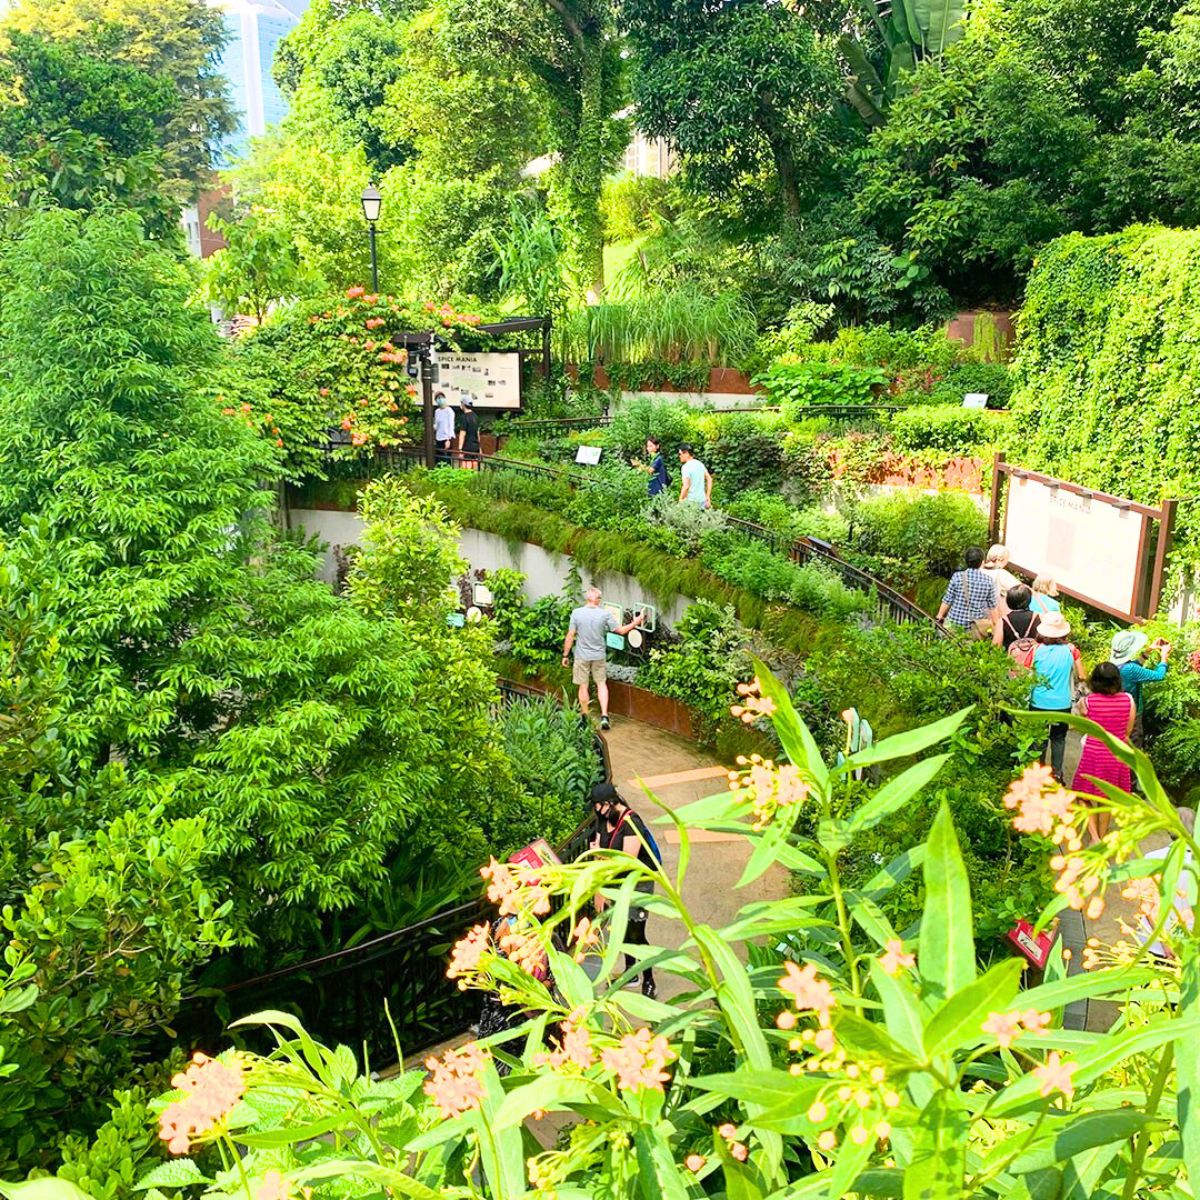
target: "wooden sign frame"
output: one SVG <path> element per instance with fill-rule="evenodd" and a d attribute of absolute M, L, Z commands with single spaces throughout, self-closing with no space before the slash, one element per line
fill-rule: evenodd
<path fill-rule="evenodd" d="M 1179 501 L 1172 499 L 1164 500 L 1159 509 L 1007 463 L 1002 453 L 994 456 L 989 518 L 989 535 L 993 543 L 1005 543 L 1007 528 L 1007 508 L 1001 522 L 1001 508 L 1005 484 L 1012 479 L 1026 479 L 1115 508 L 1136 513 L 1144 517 L 1138 548 L 1138 559 L 1132 592 L 1131 611 L 1123 611 L 1060 583 L 1059 591 L 1084 604 L 1124 621 L 1141 622 L 1156 614 L 1163 592 L 1167 564 Z M 1037 569 L 1010 561 L 1009 569 L 1032 578 L 1038 573 Z M 1151 522 L 1158 522 L 1153 559 L 1149 554 Z"/>

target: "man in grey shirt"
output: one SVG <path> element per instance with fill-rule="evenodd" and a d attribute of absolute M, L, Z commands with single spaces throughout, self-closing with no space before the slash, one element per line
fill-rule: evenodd
<path fill-rule="evenodd" d="M 624 635 L 644 622 L 644 615 L 639 613 L 628 624 L 618 625 L 616 618 L 610 610 L 601 607 L 601 590 L 592 586 L 585 594 L 585 604 L 572 610 L 569 627 L 564 643 L 562 663 L 566 667 L 573 647 L 574 651 L 573 681 L 577 685 L 580 709 L 586 715 L 590 705 L 589 681 L 595 678 L 601 715 L 601 728 L 607 730 L 610 726 L 608 714 L 608 691 L 606 679 L 606 634 L 613 633 Z"/>

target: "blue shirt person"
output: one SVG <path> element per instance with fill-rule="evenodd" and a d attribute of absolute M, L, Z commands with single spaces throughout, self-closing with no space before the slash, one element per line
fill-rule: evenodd
<path fill-rule="evenodd" d="M 970 547 L 964 553 L 964 568 L 952 575 L 937 615 L 938 623 L 946 622 L 967 632 L 974 638 L 992 637 L 998 617 L 998 591 L 993 578 L 981 569 L 984 558 L 982 548 Z"/>
<path fill-rule="evenodd" d="M 654 497 L 662 493 L 667 489 L 669 482 L 664 460 L 661 451 L 661 443 L 659 439 L 653 436 L 646 439 L 646 453 L 652 457 L 650 469 L 650 477 L 648 483 L 648 493 L 650 497 Z"/>
<path fill-rule="evenodd" d="M 708 509 L 711 505 L 712 476 L 703 464 L 694 457 L 693 448 L 686 443 L 679 448 L 679 458 L 681 465 L 681 485 L 680 502 L 694 503 Z"/>
<path fill-rule="evenodd" d="M 1142 694 L 1143 684 L 1163 680 L 1167 671 L 1167 660 L 1172 646 L 1158 638 L 1149 649 L 1158 652 L 1159 660 L 1155 666 L 1151 667 L 1139 661 L 1149 642 L 1147 635 L 1137 630 L 1125 630 L 1115 635 L 1112 640 L 1110 659 L 1120 670 L 1123 688 L 1132 698 L 1139 717 L 1142 712 Z"/>

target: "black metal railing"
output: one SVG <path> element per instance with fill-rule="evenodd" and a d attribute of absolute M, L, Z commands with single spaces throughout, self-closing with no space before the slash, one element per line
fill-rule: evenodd
<path fill-rule="evenodd" d="M 413 924 L 343 950 L 187 997 L 174 1023 L 178 1040 L 188 1047 L 214 1052 L 232 1041 L 262 1049 L 267 1044 L 259 1031 L 229 1031 L 231 1021 L 263 1010 L 279 1010 L 299 1016 L 312 1036 L 329 1045 L 344 1043 L 361 1052 L 373 1071 L 397 1062 L 397 1042 L 404 1057 L 461 1033 L 478 1016 L 479 994 L 461 991 L 445 974 L 452 945 L 472 926 L 495 919 L 495 907 L 483 895 Z M 556 851 L 563 862 L 573 862 L 587 850 L 595 834 L 594 819 L 590 813 Z M 600 779 L 612 780 L 605 740 L 592 733 Z M 537 691 L 503 680 L 499 688 L 505 701 L 538 695 Z"/>
<path fill-rule="evenodd" d="M 764 542 L 776 552 L 801 565 L 816 564 L 836 575 L 847 587 L 864 592 L 870 597 L 876 617 L 902 624 L 915 625 L 932 637 L 948 637 L 946 629 L 930 614 L 888 584 L 839 556 L 833 548 L 819 545 L 809 538 L 794 538 L 754 522 L 726 516 L 729 527 L 748 537 Z M 496 482 L 506 474 L 514 474 L 536 479 L 564 483 L 572 487 L 605 487 L 601 479 L 556 467 L 528 463 L 490 455 L 480 461 L 481 477 Z M 400 469 L 422 465 L 419 451 L 401 449 L 386 452 Z M 493 492 L 502 495 L 502 488 L 494 487 Z"/>

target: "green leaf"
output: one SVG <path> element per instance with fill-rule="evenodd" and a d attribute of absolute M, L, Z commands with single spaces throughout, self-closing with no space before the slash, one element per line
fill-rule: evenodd
<path fill-rule="evenodd" d="M 622 1119 L 630 1114 L 611 1093 L 599 1083 L 581 1077 L 552 1073 L 536 1077 L 533 1082 L 516 1087 L 506 1095 L 496 1111 L 494 1125 L 498 1130 L 519 1126 L 530 1113 L 540 1110 L 549 1111 L 579 1111 L 590 1120 Z"/>
<path fill-rule="evenodd" d="M 178 1158 L 161 1163 L 142 1176 L 134 1186 L 134 1190 L 145 1190 L 151 1188 L 164 1188 L 175 1189 L 198 1183 L 210 1183 L 211 1181 L 199 1168 L 191 1158 Z"/>
<path fill-rule="evenodd" d="M 920 1060 L 908 1049 L 892 1038 L 883 1026 L 865 1019 L 848 1010 L 839 1010 L 834 1014 L 833 1025 L 839 1042 L 848 1049 L 867 1056 L 881 1058 L 896 1070 L 913 1070 L 921 1065 Z"/>
<path fill-rule="evenodd" d="M 775 1069 L 759 1070 L 744 1068 L 736 1071 L 699 1077 L 688 1081 L 691 1087 L 746 1103 L 768 1107 L 798 1104 L 805 1093 L 804 1085 L 812 1081 L 804 1076 L 794 1076 L 785 1071 Z"/>
<path fill-rule="evenodd" d="M 755 657 L 754 666 L 762 695 L 772 700 L 776 706 L 772 722 L 788 759 L 811 779 L 816 788 L 823 794 L 828 792 L 829 773 L 815 739 L 806 725 L 797 713 L 787 691 L 765 664 Z"/>
<path fill-rule="evenodd" d="M 1064 1007 L 1077 1000 L 1097 997 L 1134 989 L 1143 984 L 1157 980 L 1160 976 L 1159 971 L 1149 967 L 1111 967 L 1089 972 L 1085 972 L 1050 983 L 1044 983 L 1021 993 L 1021 1008 L 1033 1007 L 1051 1011 Z"/>
<path fill-rule="evenodd" d="M 39 987 L 35 984 L 30 984 L 5 993 L 0 994 L 0 1015 L 14 1014 L 23 1011 L 31 1006 L 36 1000 L 39 994 Z"/>
<path fill-rule="evenodd" d="M 870 829 L 912 800 L 922 789 L 928 785 L 948 759 L 949 755 L 938 755 L 915 763 L 883 785 L 870 800 L 853 813 L 847 825 L 851 833 L 859 833 Z"/>
<path fill-rule="evenodd" d="M 1041 1138 L 1011 1162 L 1006 1169 L 1012 1174 L 1021 1174 L 1062 1165 L 1089 1150 L 1112 1143 L 1127 1140 L 1146 1127 L 1166 1128 L 1167 1124 L 1135 1109 L 1125 1108 L 1107 1111 L 1088 1112 L 1066 1122 L 1048 1136 Z"/>
<path fill-rule="evenodd" d="M 405 1171 L 367 1160 L 350 1160 L 337 1159 L 320 1161 L 309 1165 L 302 1165 L 289 1171 L 289 1177 L 299 1184 L 324 1179 L 357 1179 L 368 1180 L 413 1200 L 443 1200 L 443 1194 L 418 1181 Z"/>
<path fill-rule="evenodd" d="M 653 1124 L 642 1123 L 637 1126 L 634 1139 L 639 1170 L 640 1191 L 645 1200 L 687 1200 L 688 1190 L 681 1178 L 670 1147 Z"/>
<path fill-rule="evenodd" d="M 923 727 L 890 737 L 844 760 L 837 768 L 838 773 L 847 774 L 859 768 L 914 755 L 952 736 L 972 710 L 972 706 Z"/>
<path fill-rule="evenodd" d="M 967 1115 L 956 1093 L 948 1089 L 940 1089 L 923 1109 L 913 1130 L 913 1154 L 904 1176 L 903 1200 L 960 1200 L 963 1194 L 968 1126 Z"/>
<path fill-rule="evenodd" d="M 1182 1156 L 1190 1181 L 1200 1181 L 1200 1057 L 1191 1038 L 1184 1035 L 1181 1027 L 1175 1046 L 1175 1057 L 1177 1077 L 1177 1112 L 1182 1144 Z M 1180 1012 L 1191 1013 L 1200 1012 L 1200 948 L 1193 937 L 1187 944 L 1187 955 L 1181 965 L 1181 983 Z"/>
<path fill-rule="evenodd" d="M 10 1200 L 92 1200 L 89 1195 L 72 1182 L 56 1177 L 45 1177 L 37 1179 L 11 1183 L 0 1181 L 0 1194 Z"/>
<path fill-rule="evenodd" d="M 969 883 L 948 805 L 943 801 L 930 832 L 924 868 L 926 895 L 920 931 L 918 967 L 923 978 L 942 999 L 948 999 L 975 979 L 975 955 L 972 912 Z"/>
<path fill-rule="evenodd" d="M 1021 960 L 1014 958 L 997 963 L 986 974 L 960 990 L 943 1003 L 927 1023 L 923 1037 L 926 1056 L 933 1059 L 977 1043 L 985 1037 L 980 1028 L 991 1011 L 1007 1011 L 1018 993 L 1023 967 Z"/>

